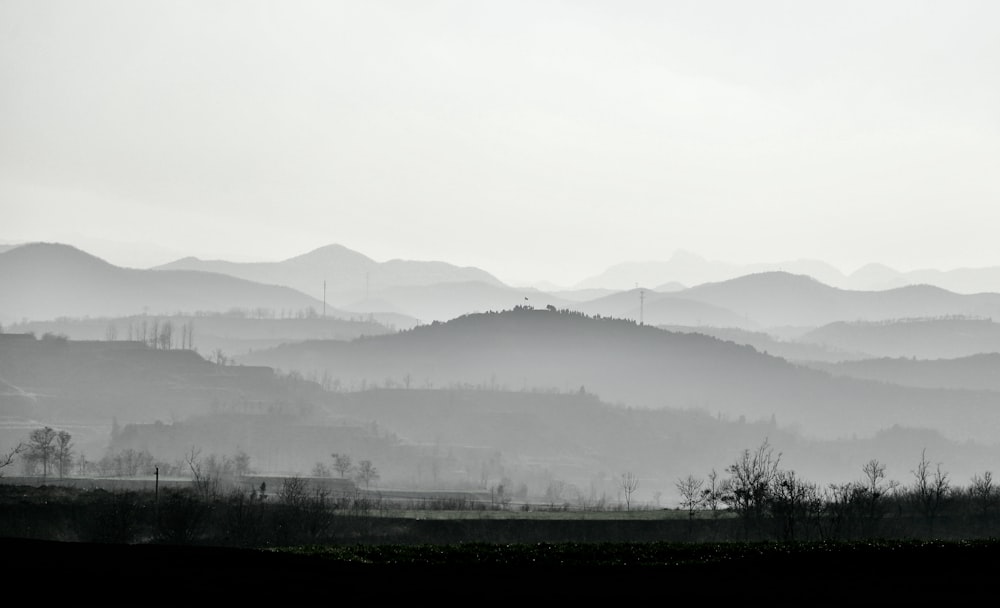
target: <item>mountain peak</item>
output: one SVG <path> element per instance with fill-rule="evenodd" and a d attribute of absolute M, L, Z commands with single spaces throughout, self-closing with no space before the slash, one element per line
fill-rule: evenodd
<path fill-rule="evenodd" d="M 339 244 L 329 244 L 300 255 L 289 258 L 282 262 L 287 263 L 335 263 L 342 264 L 346 263 L 364 265 L 372 265 L 376 263 L 374 260 L 358 252 Z"/>
<path fill-rule="evenodd" d="M 36 242 L 17 246 L 3 253 L 4 258 L 11 261 L 16 260 L 32 260 L 32 263 L 41 265 L 54 264 L 65 268 L 68 263 L 78 266 L 84 265 L 92 267 L 114 267 L 110 263 L 98 257 L 67 244 L 48 242 Z"/>

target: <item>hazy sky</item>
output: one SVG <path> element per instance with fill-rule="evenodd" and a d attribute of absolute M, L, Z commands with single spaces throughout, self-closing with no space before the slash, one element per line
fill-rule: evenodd
<path fill-rule="evenodd" d="M 72 242 L 123 265 L 146 265 L 184 255 L 250 260 L 280 260 L 329 243 L 340 243 L 375 258 L 437 259 L 482 267 L 509 281 L 538 280 L 572 283 L 624 260 L 666 259 L 678 247 L 734 263 L 820 257 L 847 271 L 874 260 L 901 268 L 1000 265 L 1000 2 L 845 1 L 453 2 L 251 2 L 181 2 L 0 0 L 0 243 L 33 240 Z M 137 244 L 136 252 L 99 241 Z"/>

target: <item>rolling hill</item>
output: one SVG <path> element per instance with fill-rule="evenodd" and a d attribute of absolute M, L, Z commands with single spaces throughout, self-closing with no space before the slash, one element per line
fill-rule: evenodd
<path fill-rule="evenodd" d="M 623 320 L 588 317 L 582 314 L 521 309 L 499 313 L 468 315 L 449 322 L 418 327 L 410 331 L 346 342 L 312 341 L 260 351 L 240 359 L 246 363 L 335 376 L 344 387 L 358 389 L 369 386 L 445 387 L 449 386 L 594 392 L 606 401 L 634 407 L 696 409 L 734 418 L 759 419 L 776 416 L 780 424 L 796 426 L 808 436 L 831 438 L 870 433 L 898 424 L 936 429 L 951 437 L 994 441 L 1000 431 L 1000 398 L 992 392 L 916 389 L 848 378 L 836 378 L 742 346 L 698 334 L 669 332 Z"/>
<path fill-rule="evenodd" d="M 951 359 L 922 360 L 907 358 L 884 358 L 832 363 L 809 362 L 809 366 L 836 375 L 873 380 L 900 385 L 927 388 L 943 388 L 1000 391 L 1000 353 L 989 353 Z"/>
<path fill-rule="evenodd" d="M 966 357 L 974 354 L 1000 352 L 1000 325 L 989 319 L 979 318 L 951 317 L 947 318 L 916 318 L 882 322 L 838 322 L 823 326 L 800 336 L 799 341 L 845 351 L 865 352 L 875 357 L 933 359 Z"/>

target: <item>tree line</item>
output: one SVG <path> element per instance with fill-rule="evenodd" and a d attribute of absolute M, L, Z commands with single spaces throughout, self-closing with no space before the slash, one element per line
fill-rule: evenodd
<path fill-rule="evenodd" d="M 885 464 L 874 458 L 865 463 L 857 480 L 823 487 L 802 478 L 792 470 L 783 468 L 780 455 L 766 439 L 755 449 L 745 449 L 725 470 L 725 478 L 713 470 L 704 478 L 689 475 L 676 481 L 675 486 L 680 496 L 679 506 L 688 513 L 689 520 L 716 519 L 727 513 L 737 517 L 743 538 L 772 538 L 780 540 L 831 539 L 919 535 L 933 537 L 939 534 L 961 536 L 995 532 L 1000 496 L 990 471 L 975 475 L 968 486 L 956 485 L 941 464 L 929 461 L 924 450 L 912 471 L 910 482 L 905 484 L 887 477 Z"/>

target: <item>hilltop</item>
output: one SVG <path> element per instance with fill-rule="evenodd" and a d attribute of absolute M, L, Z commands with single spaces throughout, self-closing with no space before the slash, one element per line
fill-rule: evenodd
<path fill-rule="evenodd" d="M 794 425 L 809 436 L 834 437 L 873 433 L 896 423 L 937 429 L 954 438 L 976 438 L 993 441 L 1000 424 L 994 393 L 983 391 L 931 391 L 847 378 L 837 378 L 743 346 L 695 333 L 674 333 L 620 319 L 596 318 L 577 313 L 522 309 L 501 312 L 475 314 L 390 335 L 370 337 L 349 342 L 310 341 L 257 352 L 242 358 L 243 362 L 335 377 L 342 386 L 356 390 L 368 386 L 474 386 L 516 389 L 549 388 L 561 391 L 587 390 L 610 402 L 634 407 L 698 409 L 735 418 L 760 419 L 775 416 L 780 424 Z"/>

